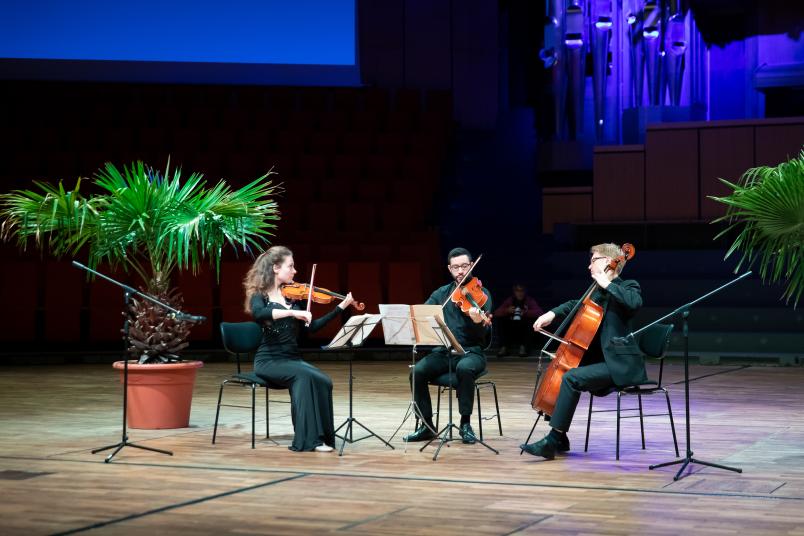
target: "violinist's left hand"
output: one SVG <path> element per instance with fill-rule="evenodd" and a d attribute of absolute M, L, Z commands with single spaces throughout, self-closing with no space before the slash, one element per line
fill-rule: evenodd
<path fill-rule="evenodd" d="M 474 323 L 479 323 L 483 322 L 483 319 L 481 315 L 481 311 L 478 307 L 473 307 L 469 309 L 468 314 Z"/>
<path fill-rule="evenodd" d="M 337 306 L 343 310 L 346 310 L 349 306 L 355 302 L 355 301 L 350 291 L 346 295 L 346 296 L 339 305 Z"/>

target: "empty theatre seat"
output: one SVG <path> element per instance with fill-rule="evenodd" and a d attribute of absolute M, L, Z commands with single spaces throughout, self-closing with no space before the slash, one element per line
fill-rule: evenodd
<path fill-rule="evenodd" d="M 423 303 L 427 296 L 423 287 L 422 272 L 422 263 L 418 261 L 393 261 L 388 263 L 388 303 L 416 304 Z"/>
<path fill-rule="evenodd" d="M 13 310 L 13 314 L 4 314 L 4 321 L 0 323 L 0 341 L 32 341 L 35 336 L 35 319 L 38 296 L 38 270 L 40 263 L 35 261 L 19 260 L 6 260 L 0 264 L 0 290 L 8 313 Z"/>
<path fill-rule="evenodd" d="M 118 340 L 122 346 L 122 331 L 124 319 L 124 293 L 123 289 L 109 282 L 96 277 L 88 283 L 89 287 L 89 342 L 94 343 L 111 343 Z M 108 266 L 100 266 L 97 271 L 125 284 L 138 288 L 141 284 L 133 275 L 127 274 L 121 269 L 112 272 Z"/>
<path fill-rule="evenodd" d="M 67 342 L 79 342 L 81 337 L 81 310 L 83 303 L 84 282 L 87 274 L 66 261 L 54 261 L 48 261 L 45 267 L 44 296 L 44 304 L 45 340 L 52 343 Z"/>
<path fill-rule="evenodd" d="M 183 311 L 189 314 L 205 316 L 207 320 L 203 323 L 195 324 L 192 329 L 190 339 L 191 345 L 195 341 L 212 341 L 214 332 L 213 327 L 213 292 L 216 284 L 214 269 L 204 264 L 195 275 L 190 269 L 183 270 L 177 276 L 177 285 L 183 296 L 184 302 Z"/>
<path fill-rule="evenodd" d="M 224 261 L 221 263 L 220 286 L 220 296 L 221 320 L 227 322 L 235 322 L 252 320 L 251 315 L 245 312 L 244 308 L 245 300 L 245 296 L 243 286 L 243 281 L 253 262 L 252 258 L 248 257 L 237 261 Z"/>

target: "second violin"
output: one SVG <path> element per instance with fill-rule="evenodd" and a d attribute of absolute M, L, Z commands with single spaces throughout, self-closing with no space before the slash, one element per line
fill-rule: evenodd
<path fill-rule="evenodd" d="M 346 298 L 346 296 L 321 287 L 313 286 L 311 294 L 310 284 L 305 283 L 292 282 L 289 284 L 283 285 L 280 290 L 282 294 L 286 299 L 296 301 L 305 300 L 309 297 L 314 303 L 325 304 L 332 303 L 335 299 L 342 300 Z M 351 305 L 358 311 L 363 311 L 365 308 L 365 304 L 361 302 L 356 301 Z"/>

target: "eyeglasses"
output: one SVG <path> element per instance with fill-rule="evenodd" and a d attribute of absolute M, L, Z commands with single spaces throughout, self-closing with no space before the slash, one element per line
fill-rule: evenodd
<path fill-rule="evenodd" d="M 608 260 L 608 257 L 598 256 L 600 257 L 592 257 L 590 261 L 590 264 L 594 263 L 602 259 L 603 260 Z"/>
<path fill-rule="evenodd" d="M 457 271 L 461 269 L 466 270 L 472 265 L 469 263 L 463 263 L 465 264 L 457 265 L 449 265 L 449 269 L 452 271 Z"/>

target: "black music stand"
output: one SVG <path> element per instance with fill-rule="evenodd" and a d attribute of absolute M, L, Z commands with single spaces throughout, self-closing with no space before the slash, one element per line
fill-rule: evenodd
<path fill-rule="evenodd" d="M 156 304 L 175 315 L 177 319 L 190 322 L 203 322 L 206 317 L 186 314 L 166 304 L 147 294 L 137 290 L 88 267 L 76 261 L 72 261 L 73 265 L 92 274 L 100 277 L 124 289 L 124 319 L 123 331 L 124 351 L 123 384 L 123 405 L 121 442 L 91 450 L 93 454 L 110 449 L 116 449 L 103 461 L 108 464 L 121 449 L 127 446 L 172 456 L 173 452 L 165 450 L 139 445 L 129 442 L 127 432 L 127 402 L 128 380 L 128 368 L 129 360 L 125 354 L 128 352 L 129 328 L 128 314 L 131 296 L 136 295 Z"/>
<path fill-rule="evenodd" d="M 682 464 L 674 477 L 674 481 L 679 480 L 684 470 L 691 463 L 742 473 L 742 469 L 705 461 L 694 458 L 691 443 L 690 422 L 689 381 L 689 336 L 688 319 L 691 307 L 695 304 L 750 275 L 753 272 L 749 271 L 740 276 L 696 299 L 678 308 L 674 311 L 653 322 L 649 326 L 672 316 L 680 314 L 682 318 L 682 333 L 684 341 L 683 347 L 684 355 L 685 412 L 686 416 L 686 453 L 684 457 L 676 460 L 650 465 L 649 470 L 672 465 Z M 647 325 L 640 329 L 647 329 Z M 632 337 L 633 333 L 627 337 Z"/>
<path fill-rule="evenodd" d="M 322 348 L 326 350 L 345 348 L 353 349 L 359 347 L 372 330 L 375 325 L 379 322 L 381 315 L 360 315 L 351 317 L 336 335 L 331 343 Z M 354 443 L 374 436 L 393 450 L 392 445 L 353 417 L 353 352 L 349 352 L 349 417 L 339 426 L 335 430 L 335 435 L 343 440 L 338 455 L 342 456 L 346 443 Z M 359 426 L 370 434 L 354 440 L 353 435 L 353 425 Z M 343 436 L 338 436 L 337 432 L 345 426 Z"/>
<path fill-rule="evenodd" d="M 444 322 L 440 317 L 434 315 L 432 328 L 447 350 L 448 368 L 448 376 L 452 379 L 452 354 L 460 355 L 464 355 L 465 351 Z M 432 461 L 436 461 L 443 446 L 448 443 L 455 440 L 453 434 L 453 429 L 460 431 L 452 420 L 452 390 L 453 392 L 452 382 L 450 381 L 448 386 L 449 410 L 449 417 L 448 422 L 441 430 L 436 433 L 436 436 L 425 443 L 419 450 L 422 451 L 434 441 L 440 439 L 439 444 L 434 453 Z M 496 454 L 500 452 L 487 444 L 479 438 L 476 438 L 476 442 L 482 445 Z"/>

